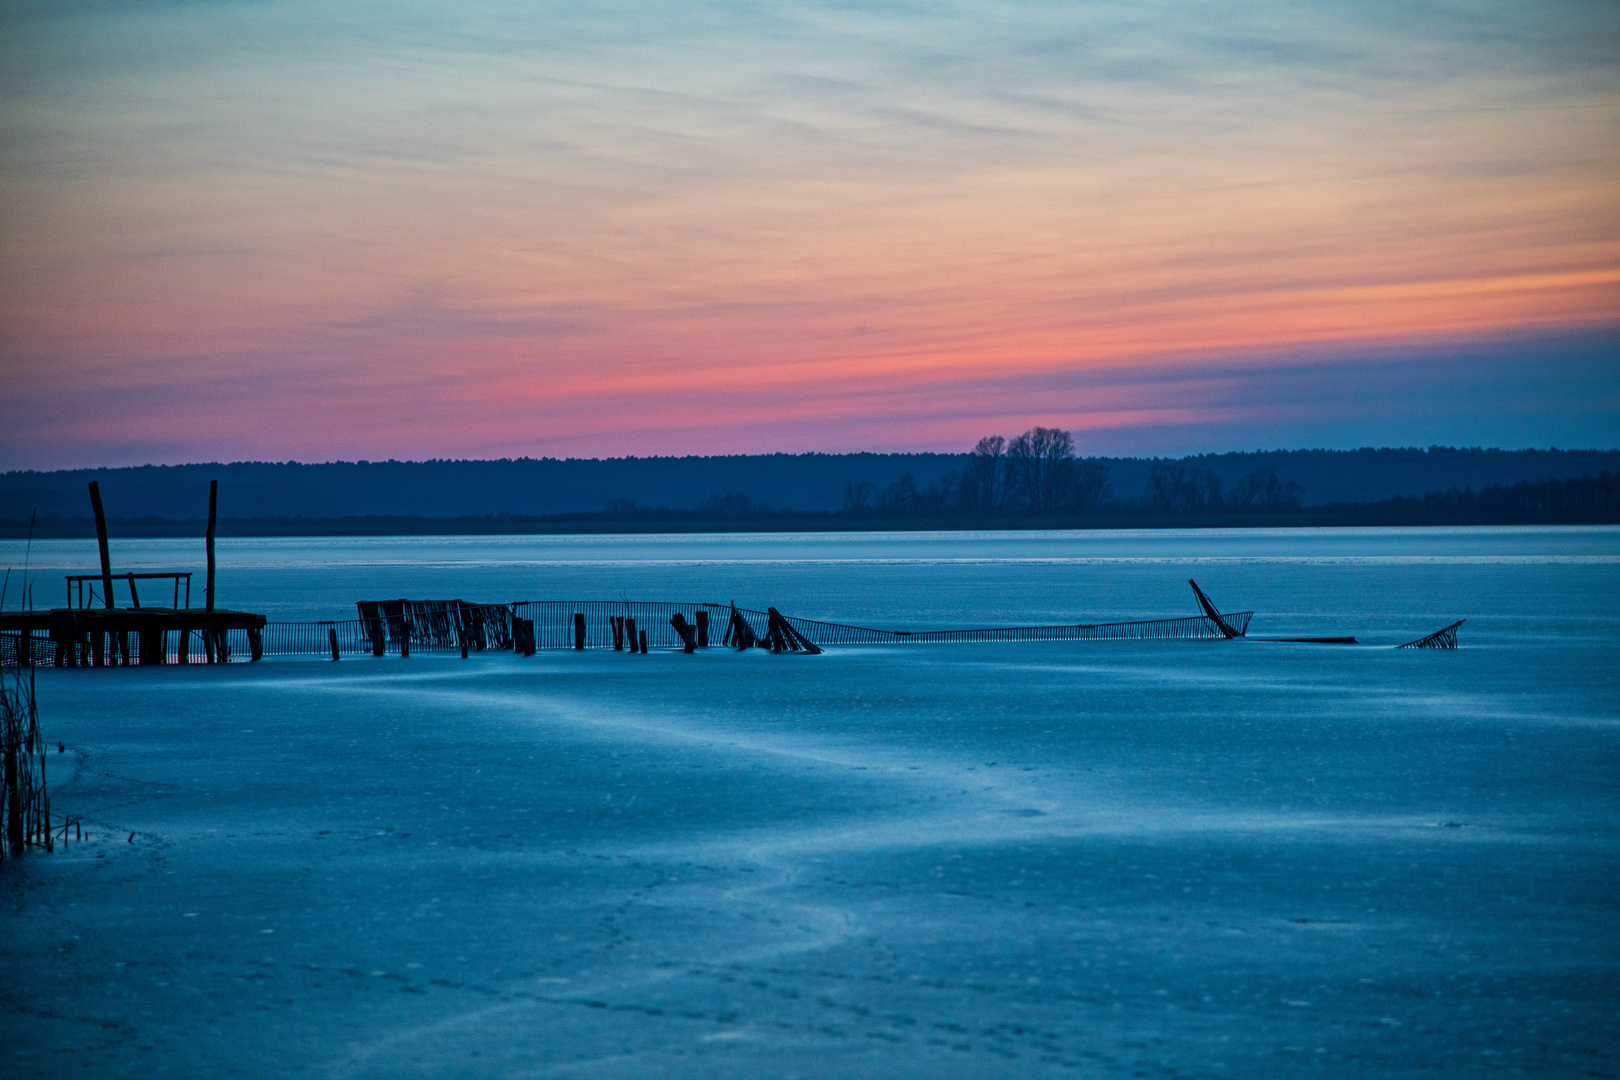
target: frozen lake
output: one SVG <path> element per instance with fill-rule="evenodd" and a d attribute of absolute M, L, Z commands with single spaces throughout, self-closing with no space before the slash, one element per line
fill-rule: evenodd
<path fill-rule="evenodd" d="M 1196 615 L 1191 576 L 1225 609 L 1255 609 L 1252 635 L 1356 634 L 1362 647 L 1223 641 L 829 648 L 824 655 L 557 652 L 38 672 L 55 809 L 84 816 L 93 839 L 0 867 L 0 1073 L 9 1076 L 657 1077 L 1426 1076 L 1442 1070 L 1503 1069 L 1538 1076 L 1620 1076 L 1620 649 L 1620 528 L 1570 528 L 221 540 L 220 603 L 286 620 L 353 618 L 353 600 L 404 596 L 489 602 L 555 598 L 714 601 L 899 629 Z M 60 604 L 61 574 L 95 567 L 93 540 L 34 544 L 35 605 Z M 201 569 L 201 541 L 114 541 L 115 569 Z M 1389 648 L 1466 617 L 1455 653 Z M 0 563 L 20 568 L 24 546 L 3 541 Z"/>

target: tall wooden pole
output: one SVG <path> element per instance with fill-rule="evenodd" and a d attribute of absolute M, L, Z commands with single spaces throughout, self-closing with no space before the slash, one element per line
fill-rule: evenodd
<path fill-rule="evenodd" d="M 210 481 L 209 510 L 205 540 L 206 546 L 206 573 L 205 606 L 207 611 L 213 611 L 215 604 L 215 540 L 217 505 L 217 481 Z"/>
<path fill-rule="evenodd" d="M 105 608 L 114 608 L 107 527 L 98 482 L 90 481 L 88 485 L 97 532 L 104 591 Z"/>

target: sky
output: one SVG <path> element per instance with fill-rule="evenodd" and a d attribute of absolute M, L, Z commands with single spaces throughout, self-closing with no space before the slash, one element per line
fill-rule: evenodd
<path fill-rule="evenodd" d="M 1559 2 L 903 3 L 600 3 L 0 2 L 0 468 L 59 468 L 156 462 L 966 449 L 980 436 L 1042 424 L 1070 429 L 1082 454 L 1173 454 L 1234 449 L 1373 445 L 1620 446 L 1620 4 Z"/>

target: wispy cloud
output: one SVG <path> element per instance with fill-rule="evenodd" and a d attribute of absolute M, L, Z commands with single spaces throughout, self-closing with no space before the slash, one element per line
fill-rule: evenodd
<path fill-rule="evenodd" d="M 1614 326 L 1620 306 L 1620 146 L 1620 10 L 1609 4 L 676 3 L 335 5 L 264 2 L 0 5 L 0 364 L 33 419 L 0 435 L 0 464 L 198 456 L 382 454 L 419 457 L 477 445 L 510 452 L 594 452 L 718 449 L 944 444 L 965 428 L 998 378 L 1012 380 L 996 409 L 1042 416 L 1043 401 L 1015 389 L 1102 371 L 1218 371 L 1224 386 L 1262 377 L 1231 358 L 1341 348 L 1421 351 L 1448 339 L 1461 357 L 1482 337 Z M 1232 406 L 1188 402 L 1164 409 L 1124 397 L 1062 415 L 1121 444 L 1224 437 Z M 1559 433 L 1555 421 L 1517 421 L 1522 399 L 1506 395 L 1457 431 Z M 1571 422 L 1568 437 L 1620 441 L 1615 414 Z M 1250 411 L 1257 442 L 1311 431 Z"/>

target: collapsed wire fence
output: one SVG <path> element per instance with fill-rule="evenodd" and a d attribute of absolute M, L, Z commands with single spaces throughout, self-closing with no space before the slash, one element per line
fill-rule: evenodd
<path fill-rule="evenodd" d="M 264 655 L 307 655 L 330 654 L 342 655 L 458 651 L 465 637 L 470 651 L 514 648 L 516 624 L 531 624 L 535 650 L 616 648 L 613 619 L 633 620 L 637 629 L 646 633 L 650 648 L 682 648 L 683 640 L 671 621 L 678 614 L 694 625 L 702 612 L 711 647 L 729 643 L 727 632 L 734 609 L 760 640 L 769 632 L 769 612 L 718 604 L 633 601 L 531 601 L 502 605 L 464 605 L 454 601 L 380 602 L 377 613 L 367 618 L 329 623 L 269 623 L 264 630 Z M 1109 623 L 913 631 L 885 630 L 784 615 L 783 620 L 815 645 L 846 645 L 1168 639 L 1217 641 L 1227 635 L 1207 616 Z M 1242 634 L 1252 617 L 1252 612 L 1223 613 L 1223 619 Z M 583 616 L 583 637 L 579 636 L 576 616 Z"/>
<path fill-rule="evenodd" d="M 1198 639 L 1222 639 L 1227 636 L 1213 620 L 1204 616 L 1127 622 L 974 629 L 947 629 L 924 631 L 898 631 L 874 629 L 785 616 L 785 620 L 817 645 L 850 645 L 863 644 L 1017 642 L 1101 640 Z M 1252 612 L 1223 613 L 1222 618 L 1242 635 L 1252 617 Z"/>
<path fill-rule="evenodd" d="M 1459 620 L 1433 633 L 1395 647 L 1401 649 L 1457 649 L 1457 629 L 1467 620 Z"/>
<path fill-rule="evenodd" d="M 747 624 L 756 640 L 769 640 L 770 612 L 718 604 L 635 601 L 533 601 L 488 605 L 449 601 L 399 601 L 360 602 L 363 617 L 349 620 L 268 623 L 260 633 L 260 651 L 263 656 L 350 656 L 445 652 L 525 649 L 531 639 L 533 649 L 615 649 L 614 619 L 632 621 L 653 649 L 681 648 L 685 642 L 671 620 L 679 613 L 687 623 L 705 625 L 708 646 L 731 644 L 733 611 Z M 1087 624 L 924 630 L 888 630 L 782 615 L 783 621 L 816 646 L 1010 642 L 1139 640 L 1218 640 L 1229 636 L 1208 616 Z M 166 663 L 236 662 L 252 655 L 249 630 L 215 630 L 217 657 L 204 648 L 203 630 L 189 631 L 183 647 L 178 632 L 162 636 Z M 0 635 L 0 666 L 16 666 L 23 657 L 33 664 L 52 665 L 59 643 L 38 636 L 23 645 L 18 634 Z M 112 644 L 123 663 L 140 664 L 140 640 L 133 633 Z M 1252 612 L 1222 613 L 1221 618 L 1240 635 L 1246 631 Z"/>

